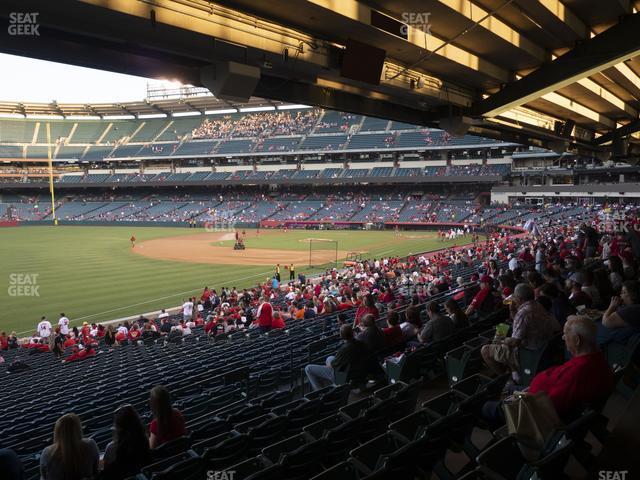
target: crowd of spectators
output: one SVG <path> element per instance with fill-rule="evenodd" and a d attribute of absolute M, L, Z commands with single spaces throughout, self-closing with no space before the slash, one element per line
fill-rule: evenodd
<path fill-rule="evenodd" d="M 304 369 L 314 390 L 334 382 L 336 371 L 347 371 L 355 382 L 384 382 L 383 353 L 403 356 L 413 349 L 428 347 L 502 307 L 509 309 L 508 331 L 498 332 L 493 342 L 482 348 L 482 358 L 491 372 L 511 374 L 507 388 L 516 388 L 520 381 L 516 353 L 519 348 L 537 349 L 563 331 L 568 361 L 537 374 L 529 388 L 529 393 L 546 392 L 561 417 L 569 418 L 583 405 L 600 401 L 612 390 L 612 376 L 599 348 L 610 342 L 623 343 L 640 330 L 640 288 L 639 284 L 640 232 L 635 209 L 623 209 L 627 230 L 608 230 L 614 224 L 601 223 L 605 210 L 586 211 L 582 220 L 559 215 L 543 220 L 536 234 L 517 237 L 499 230 L 469 246 L 404 258 L 386 257 L 359 261 L 347 268 L 330 270 L 311 280 L 300 274 L 289 281 L 281 277 L 280 265 L 268 279 L 250 289 L 205 289 L 199 298 L 186 298 L 177 315 L 163 312 L 153 319 L 141 317 L 135 322 L 104 326 L 95 324 L 72 328 L 69 319 L 62 313 L 54 327 L 44 316 L 31 339 L 20 347 L 41 354 L 51 352 L 66 362 L 87 359 L 125 342 L 142 344 L 147 338 L 169 342 L 201 331 L 212 337 L 253 330 L 262 333 L 281 328 L 298 319 L 322 319 L 330 313 L 353 311 L 353 323 L 339 313 L 341 347 L 321 365 L 310 364 Z M 115 412 L 114 440 L 105 453 L 104 469 L 108 472 L 114 458 L 127 458 L 135 450 L 140 456 L 130 466 L 136 470 L 146 459 L 147 450 L 185 433 L 181 412 L 172 408 L 168 392 L 156 386 L 150 395 L 154 419 L 147 431 L 131 409 Z M 77 472 L 79 476 L 94 475 L 98 468 L 98 452 L 91 440 L 82 440 L 78 418 L 69 413 L 58 421 L 52 445 L 41 454 L 42 478 L 58 478 L 60 472 Z M 491 423 L 501 423 L 501 402 L 486 404 L 483 413 Z M 0 349 L 19 348 L 16 335 L 0 334 Z M 137 447 L 119 445 L 123 428 L 131 428 Z M 60 444 L 68 440 L 75 447 L 73 458 L 62 455 Z M 397 313 L 403 307 L 403 322 Z"/>
<path fill-rule="evenodd" d="M 315 109 L 294 112 L 286 111 L 249 113 L 236 118 L 229 115 L 218 119 L 207 118 L 200 126 L 193 130 L 192 139 L 227 139 L 231 137 L 244 138 L 264 138 L 272 136 L 299 135 L 309 133 L 317 121 L 320 111 Z"/>

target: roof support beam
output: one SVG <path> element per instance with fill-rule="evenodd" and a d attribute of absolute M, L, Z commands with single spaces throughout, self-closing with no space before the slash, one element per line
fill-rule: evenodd
<path fill-rule="evenodd" d="M 501 91 L 479 102 L 474 109 L 476 114 L 488 117 L 496 116 L 510 109 L 527 103 L 607 68 L 640 54 L 640 14 L 635 14 L 624 18 L 615 26 L 577 46 L 569 52 L 519 80 L 508 85 Z"/>
<path fill-rule="evenodd" d="M 569 98 L 554 92 L 547 93 L 540 98 L 566 110 L 577 114 L 599 124 L 611 129 L 616 127 L 616 123 L 612 120 L 585 106 L 569 99 Z"/>
<path fill-rule="evenodd" d="M 314 105 L 329 109 L 358 113 L 363 115 L 383 118 L 437 128 L 437 122 L 442 116 L 442 112 L 421 110 L 418 105 L 413 107 L 399 103 L 393 97 L 373 92 L 369 97 L 364 97 L 358 92 L 342 88 L 340 84 L 334 84 L 327 82 L 316 85 L 305 84 L 297 81 L 282 82 L 280 78 L 263 75 L 255 91 L 255 95 L 261 97 L 269 96 L 273 99 L 297 104 Z"/>
<path fill-rule="evenodd" d="M 637 118 L 639 114 L 638 110 L 637 110 L 605 88 L 588 78 L 585 78 L 578 81 L 577 83 L 600 97 L 605 101 L 634 118 Z"/>
<path fill-rule="evenodd" d="M 640 131 L 640 118 L 621 127 L 611 131 L 599 137 L 594 140 L 594 144 L 601 145 L 614 140 L 634 133 Z"/>
<path fill-rule="evenodd" d="M 586 39 L 594 35 L 590 28 L 569 9 L 558 0 L 538 0 L 540 4 L 544 6 L 547 10 L 572 29 L 579 38 Z M 624 62 L 612 66 L 621 73 L 630 82 L 640 91 L 640 78 Z M 630 6 L 628 0 L 616 0 L 626 12 L 631 12 Z M 631 90 L 622 85 L 633 96 L 637 98 L 639 97 Z"/>
<path fill-rule="evenodd" d="M 567 7 L 559 0 L 538 0 L 539 3 L 546 8 L 549 12 L 555 16 L 562 22 L 566 24 L 579 38 L 586 39 L 589 37 L 590 33 L 589 27 Z"/>
<path fill-rule="evenodd" d="M 479 25 L 517 48 L 522 50 L 536 59 L 541 63 L 543 63 L 549 60 L 549 54 L 542 48 L 515 30 L 495 16 L 488 16 L 490 12 L 475 4 L 470 1 L 452 0 L 438 0 L 444 5 L 469 19 L 472 22 L 476 23 L 486 17 Z"/>
<path fill-rule="evenodd" d="M 427 52 L 437 51 L 436 55 L 459 64 L 466 68 L 476 71 L 501 82 L 509 82 L 513 77 L 510 72 L 476 55 L 453 44 L 443 46 L 446 42 L 433 34 L 426 35 L 425 31 L 412 25 L 407 25 L 406 30 L 407 35 L 406 41 Z M 359 24 L 363 23 L 367 25 L 371 25 L 371 8 L 363 3 L 355 0 L 341 0 L 337 2 L 333 0 L 308 0 L 309 2 Z M 424 60 L 410 68 L 422 68 L 421 63 L 429 63 Z M 392 52 L 388 52 L 392 58 Z"/>

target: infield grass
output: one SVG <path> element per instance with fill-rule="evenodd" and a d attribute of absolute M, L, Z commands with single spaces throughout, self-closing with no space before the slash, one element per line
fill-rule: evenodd
<path fill-rule="evenodd" d="M 60 313 L 65 313 L 75 325 L 87 322 L 108 320 L 179 305 L 186 296 L 198 294 L 205 285 L 218 289 L 223 286 L 248 287 L 266 279 L 274 270 L 264 266 L 211 265 L 152 259 L 131 252 L 129 237 L 134 233 L 139 242 L 157 238 L 202 233 L 202 229 L 195 230 L 159 227 L 24 226 L 0 229 L 0 282 L 3 288 L 0 292 L 0 330 L 16 331 L 21 335 L 31 334 L 42 315 L 46 315 L 52 323 L 56 323 Z M 438 249 L 449 245 L 468 243 L 467 239 L 443 243 L 436 239 L 433 232 L 403 232 L 399 237 L 390 231 L 321 231 L 291 230 L 287 232 L 261 230 L 260 237 L 246 239 L 247 248 L 302 250 L 309 249 L 307 238 L 337 239 L 339 251 L 365 251 L 368 258 L 385 255 L 401 255 Z M 15 288 L 16 284 L 35 279 L 25 275 L 35 275 L 36 296 L 33 290 Z M 297 271 L 306 271 L 300 264 Z"/>

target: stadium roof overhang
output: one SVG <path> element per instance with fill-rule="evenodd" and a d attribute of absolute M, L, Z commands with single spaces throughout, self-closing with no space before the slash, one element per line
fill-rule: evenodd
<path fill-rule="evenodd" d="M 470 133 L 556 149 L 568 148 L 591 154 L 610 151 L 616 140 L 626 136 L 633 144 L 640 128 L 640 0 L 285 0 L 219 0 L 215 3 L 204 0 L 56 0 L 6 0 L 0 7 L 0 16 L 10 22 L 10 12 L 38 12 L 39 36 L 11 36 L 3 29 L 1 51 L 144 76 L 178 79 L 184 83 L 200 85 L 200 68 L 215 61 L 235 61 L 259 67 L 262 75 L 253 95 L 288 102 L 303 103 L 432 126 L 467 125 Z M 344 71 L 345 46 L 354 40 L 385 53 L 379 81 L 368 84 Z"/>

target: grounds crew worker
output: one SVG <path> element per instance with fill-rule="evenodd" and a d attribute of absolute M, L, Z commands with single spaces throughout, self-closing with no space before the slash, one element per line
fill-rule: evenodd
<path fill-rule="evenodd" d="M 290 272 L 290 280 L 295 280 L 295 267 L 293 263 L 291 263 L 289 268 Z"/>

